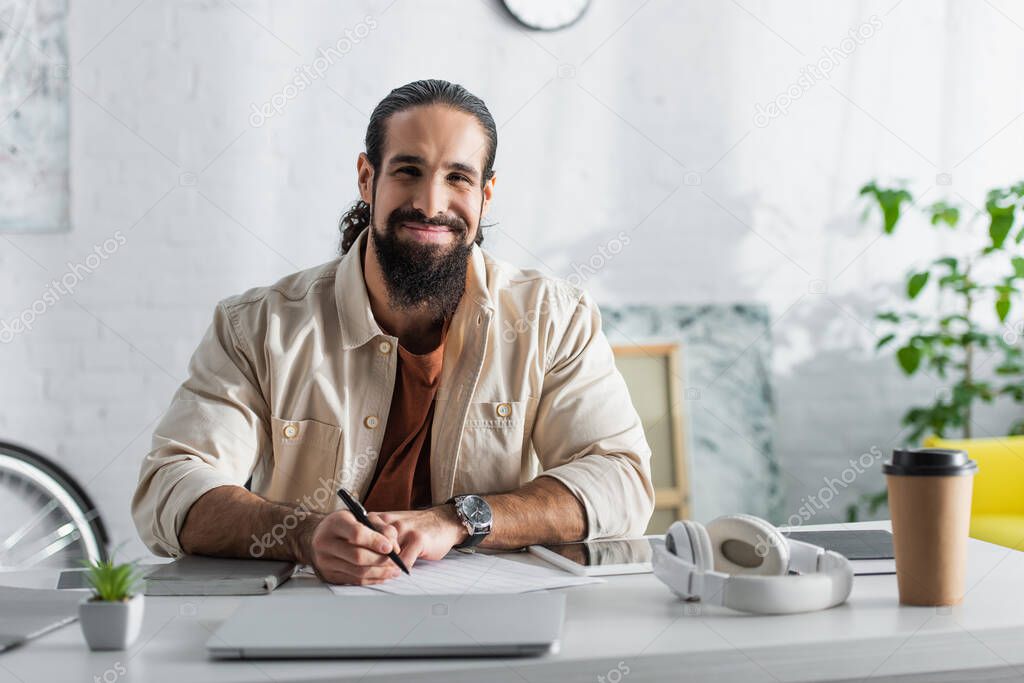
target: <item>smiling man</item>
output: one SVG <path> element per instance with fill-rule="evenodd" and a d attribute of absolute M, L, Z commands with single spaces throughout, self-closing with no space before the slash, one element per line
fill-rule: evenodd
<path fill-rule="evenodd" d="M 155 553 L 290 559 L 311 565 L 326 581 L 373 585 L 399 573 L 386 554 L 395 549 L 410 568 L 418 558 L 439 559 L 453 548 L 475 546 L 499 548 L 643 534 L 653 508 L 649 447 L 601 326 L 598 308 L 585 293 L 563 281 L 498 261 L 482 250 L 481 224 L 495 193 L 496 126 L 484 103 L 459 85 L 428 79 L 394 89 L 373 111 L 356 171 L 361 199 L 342 219 L 341 258 L 223 301 L 190 364 L 190 373 L 155 432 L 152 449 L 144 460 L 131 509 L 141 537 Z M 363 502 L 378 532 L 362 527 L 334 495 L 343 486 Z"/>

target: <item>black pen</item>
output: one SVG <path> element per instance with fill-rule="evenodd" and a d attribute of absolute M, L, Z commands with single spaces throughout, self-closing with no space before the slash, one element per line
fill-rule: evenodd
<path fill-rule="evenodd" d="M 379 531 L 372 525 L 362 504 L 349 494 L 344 488 L 340 488 L 336 493 L 349 510 L 355 516 L 358 521 L 368 528 L 374 531 Z M 399 556 L 393 550 L 387 555 L 405 574 L 410 575 L 409 571 Z"/>

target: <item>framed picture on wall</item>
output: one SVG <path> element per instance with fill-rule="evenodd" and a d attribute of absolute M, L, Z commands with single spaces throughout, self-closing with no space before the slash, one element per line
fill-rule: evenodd
<path fill-rule="evenodd" d="M 681 379 L 678 343 L 612 346 L 616 365 L 626 381 L 633 403 L 639 414 L 652 453 L 651 470 L 655 493 L 655 510 L 647 530 L 648 534 L 663 534 L 674 520 L 689 518 L 690 499 L 681 405 L 678 387 Z"/>
<path fill-rule="evenodd" d="M 3 56 L 0 72 L 0 215 L 0 233 L 36 233 L 69 230 L 69 78 L 66 30 L 67 0 L 50 0 L 45 2 L 17 2 L 0 7 L 0 50 Z"/>

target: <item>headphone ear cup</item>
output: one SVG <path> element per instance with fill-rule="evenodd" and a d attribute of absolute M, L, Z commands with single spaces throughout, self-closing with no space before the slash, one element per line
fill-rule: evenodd
<path fill-rule="evenodd" d="M 731 574 L 774 575 L 787 575 L 789 566 L 790 556 L 788 541 L 774 526 L 762 519 L 751 515 L 736 514 L 719 517 L 708 524 L 706 532 L 713 552 L 713 564 L 715 570 Z"/>
<path fill-rule="evenodd" d="M 700 571 L 710 571 L 713 567 L 714 557 L 710 540 L 708 534 L 703 525 L 691 520 L 680 520 L 671 525 L 666 535 L 666 549 L 679 558 L 694 565 Z"/>

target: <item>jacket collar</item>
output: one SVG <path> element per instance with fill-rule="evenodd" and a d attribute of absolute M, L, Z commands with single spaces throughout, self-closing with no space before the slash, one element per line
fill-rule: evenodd
<path fill-rule="evenodd" d="M 347 253 L 342 257 L 336 268 L 335 285 L 335 299 L 340 322 L 341 343 L 344 350 L 348 350 L 361 346 L 376 337 L 384 334 L 373 315 L 366 287 L 362 258 L 363 249 L 369 228 L 361 233 Z M 493 308 L 487 284 L 487 265 L 483 250 L 475 243 L 472 248 L 467 274 L 466 288 L 458 309 L 471 305 L 486 309 Z M 453 323 L 461 318 L 457 310 Z"/>

